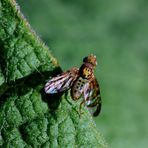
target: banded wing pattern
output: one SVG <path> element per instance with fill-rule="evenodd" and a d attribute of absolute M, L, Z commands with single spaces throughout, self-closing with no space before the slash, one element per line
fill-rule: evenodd
<path fill-rule="evenodd" d="M 77 78 L 79 73 L 79 70 L 76 68 L 72 68 L 72 69 L 68 71 L 58 75 L 55 77 L 54 77 L 46 83 L 44 88 L 46 93 L 48 94 L 52 94 L 62 92 L 67 90 L 70 89 L 73 84 Z"/>
<path fill-rule="evenodd" d="M 100 90 L 99 85 L 96 79 L 94 77 L 90 82 L 85 85 L 84 92 L 84 97 L 85 101 L 84 103 L 87 108 L 92 115 L 94 116 L 98 116 L 99 112 L 100 114 L 101 106 L 101 101 Z"/>

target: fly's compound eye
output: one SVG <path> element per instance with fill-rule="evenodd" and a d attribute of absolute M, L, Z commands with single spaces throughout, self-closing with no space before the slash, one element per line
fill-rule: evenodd
<path fill-rule="evenodd" d="M 88 57 L 84 57 L 83 60 L 83 62 L 87 62 Z"/>

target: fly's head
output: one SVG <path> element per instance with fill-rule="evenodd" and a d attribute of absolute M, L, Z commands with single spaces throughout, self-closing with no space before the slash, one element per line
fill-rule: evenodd
<path fill-rule="evenodd" d="M 84 64 L 88 64 L 94 69 L 96 67 L 97 63 L 96 56 L 92 54 L 88 56 L 83 59 Z"/>

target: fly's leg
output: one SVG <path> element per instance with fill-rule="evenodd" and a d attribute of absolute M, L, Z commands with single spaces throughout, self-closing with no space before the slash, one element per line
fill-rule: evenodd
<path fill-rule="evenodd" d="M 81 110 L 82 108 L 82 106 L 85 101 L 84 98 L 80 104 L 79 109 L 79 116 L 80 118 L 83 113 Z"/>
<path fill-rule="evenodd" d="M 80 114 L 78 110 L 77 111 L 77 106 L 76 106 L 71 102 L 70 101 L 69 99 L 68 101 L 68 96 L 69 98 L 67 91 L 65 95 L 66 97 L 65 96 L 66 100 L 71 107 L 72 105 L 73 110 L 77 112 L 79 115 L 80 117 Z"/>

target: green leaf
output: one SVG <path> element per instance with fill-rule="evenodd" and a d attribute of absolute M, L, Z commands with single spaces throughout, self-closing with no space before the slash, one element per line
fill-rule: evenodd
<path fill-rule="evenodd" d="M 61 71 L 60 67 L 58 66 L 57 61 L 51 54 L 48 49 L 36 35 L 20 12 L 19 9 L 14 0 L 1 0 L 0 3 L 0 70 L 0 147 L 12 147 L 16 148 L 43 147 L 47 148 L 66 147 L 86 147 L 90 148 L 107 147 L 103 139 L 100 135 L 89 113 L 83 108 L 84 113 L 80 118 L 78 112 L 79 106 L 79 102 L 74 102 L 68 94 L 61 95 L 60 93 L 52 96 L 48 96 L 44 93 L 43 88 L 46 81 L 51 77 Z"/>

